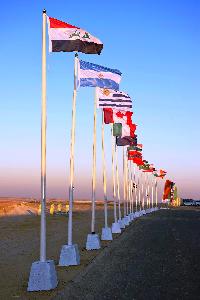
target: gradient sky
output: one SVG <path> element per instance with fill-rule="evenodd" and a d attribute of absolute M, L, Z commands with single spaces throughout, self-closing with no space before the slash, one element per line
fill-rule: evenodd
<path fill-rule="evenodd" d="M 196 0 L 183 0 L 154 1 L 140 0 L 110 1 L 106 0 L 98 1 L 25 1 L 1 1 L 0 16 L 1 20 L 0 85 L 1 113 L 0 122 L 1 145 L 0 150 L 0 196 L 15 196 L 36 197 L 40 196 L 40 130 L 41 108 L 41 61 L 42 9 L 46 8 L 48 15 L 85 29 L 105 43 L 101 56 L 80 54 L 81 59 L 119 69 L 123 74 L 120 89 L 128 92 L 134 101 L 134 120 L 138 127 L 138 141 L 144 145 L 144 158 L 155 165 L 156 169 L 162 168 L 168 172 L 167 178 L 176 182 L 180 197 L 200 199 L 199 185 L 200 179 L 200 140 L 199 136 L 200 90 L 200 2 Z M 71 115 L 73 84 L 73 53 L 55 53 L 47 55 L 47 112 L 48 116 L 47 139 L 47 197 L 60 197 L 64 198 L 68 196 L 69 152 L 69 141 L 71 125 Z M 75 198 L 91 198 L 92 137 L 94 88 L 83 88 L 78 91 L 77 104 L 77 120 L 75 154 Z M 98 111 L 98 151 L 97 155 L 98 165 L 97 172 L 98 188 L 97 198 L 102 197 L 101 153 L 100 134 L 101 113 Z M 107 170 L 109 184 L 111 174 L 110 127 L 106 128 Z M 163 187 L 162 181 L 160 193 Z"/>

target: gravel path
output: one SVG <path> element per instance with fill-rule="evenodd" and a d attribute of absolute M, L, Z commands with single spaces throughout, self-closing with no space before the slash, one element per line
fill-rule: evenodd
<path fill-rule="evenodd" d="M 143 217 L 132 223 L 123 233 L 119 238 L 114 240 L 83 272 L 66 286 L 65 290 L 59 293 L 54 299 L 100 299 L 98 300 L 107 299 L 146 299 L 150 300 L 165 299 L 169 300 L 173 299 L 192 299 L 196 300 L 200 299 L 200 236 L 199 232 L 200 224 L 200 210 L 192 208 L 180 208 L 169 210 L 162 210 Z"/>

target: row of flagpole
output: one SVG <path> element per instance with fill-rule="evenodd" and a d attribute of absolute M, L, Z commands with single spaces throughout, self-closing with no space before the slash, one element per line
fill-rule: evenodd
<path fill-rule="evenodd" d="M 122 160 L 123 164 L 123 198 L 120 191 L 119 158 L 118 147 L 114 141 L 112 124 L 111 127 L 112 177 L 113 202 L 114 214 L 114 222 L 111 229 L 108 225 L 107 179 L 106 174 L 105 142 L 104 137 L 104 116 L 102 110 L 101 140 L 102 160 L 102 170 L 104 202 L 104 228 L 102 228 L 102 240 L 112 240 L 112 233 L 120 233 L 122 229 L 126 226 L 135 218 L 145 214 L 145 202 L 149 210 L 151 205 L 152 211 L 154 207 L 154 194 L 156 199 L 155 204 L 158 205 L 157 186 L 157 180 L 151 180 L 151 204 L 149 195 L 150 191 L 150 177 L 142 172 L 136 171 L 135 165 L 129 162 L 127 155 L 127 149 L 123 148 Z M 32 263 L 28 286 L 28 291 L 50 290 L 56 287 L 58 283 L 55 267 L 53 260 L 47 260 L 46 255 L 46 118 L 46 26 L 47 19 L 46 12 L 44 9 L 43 14 L 42 47 L 42 104 L 41 127 L 41 222 L 40 245 L 40 261 Z M 60 255 L 59 266 L 80 265 L 80 257 L 78 247 L 73 241 L 73 212 L 74 190 L 74 168 L 75 162 L 74 158 L 75 140 L 76 114 L 77 82 L 78 56 L 79 55 L 75 54 L 74 63 L 74 85 L 72 103 L 72 119 L 70 143 L 70 165 L 69 188 L 69 208 L 67 245 L 63 245 Z M 100 249 L 100 243 L 98 235 L 95 231 L 95 213 L 96 191 L 96 160 L 97 144 L 96 140 L 97 124 L 97 89 L 95 89 L 93 125 L 93 143 L 92 166 L 92 180 L 91 233 L 87 235 L 86 250 Z M 121 208 L 123 199 L 123 219 Z M 134 169 L 132 171 L 132 164 Z"/>

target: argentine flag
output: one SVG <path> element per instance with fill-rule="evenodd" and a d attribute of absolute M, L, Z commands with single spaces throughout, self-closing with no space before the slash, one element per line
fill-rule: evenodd
<path fill-rule="evenodd" d="M 110 89 L 119 90 L 119 84 L 121 80 L 121 75 L 122 73 L 118 70 L 105 67 L 99 65 L 84 61 L 80 60 L 79 62 L 78 71 L 78 82 L 80 87 L 95 87 L 106 88 Z"/>

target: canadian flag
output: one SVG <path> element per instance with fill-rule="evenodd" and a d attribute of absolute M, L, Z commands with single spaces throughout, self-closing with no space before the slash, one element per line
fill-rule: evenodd
<path fill-rule="evenodd" d="M 105 124 L 116 123 L 121 123 L 122 125 L 122 137 L 128 136 L 133 137 L 135 136 L 136 125 L 132 123 L 132 118 L 133 112 L 127 111 L 121 111 L 110 108 L 105 108 L 103 109 L 104 113 L 104 122 Z"/>

